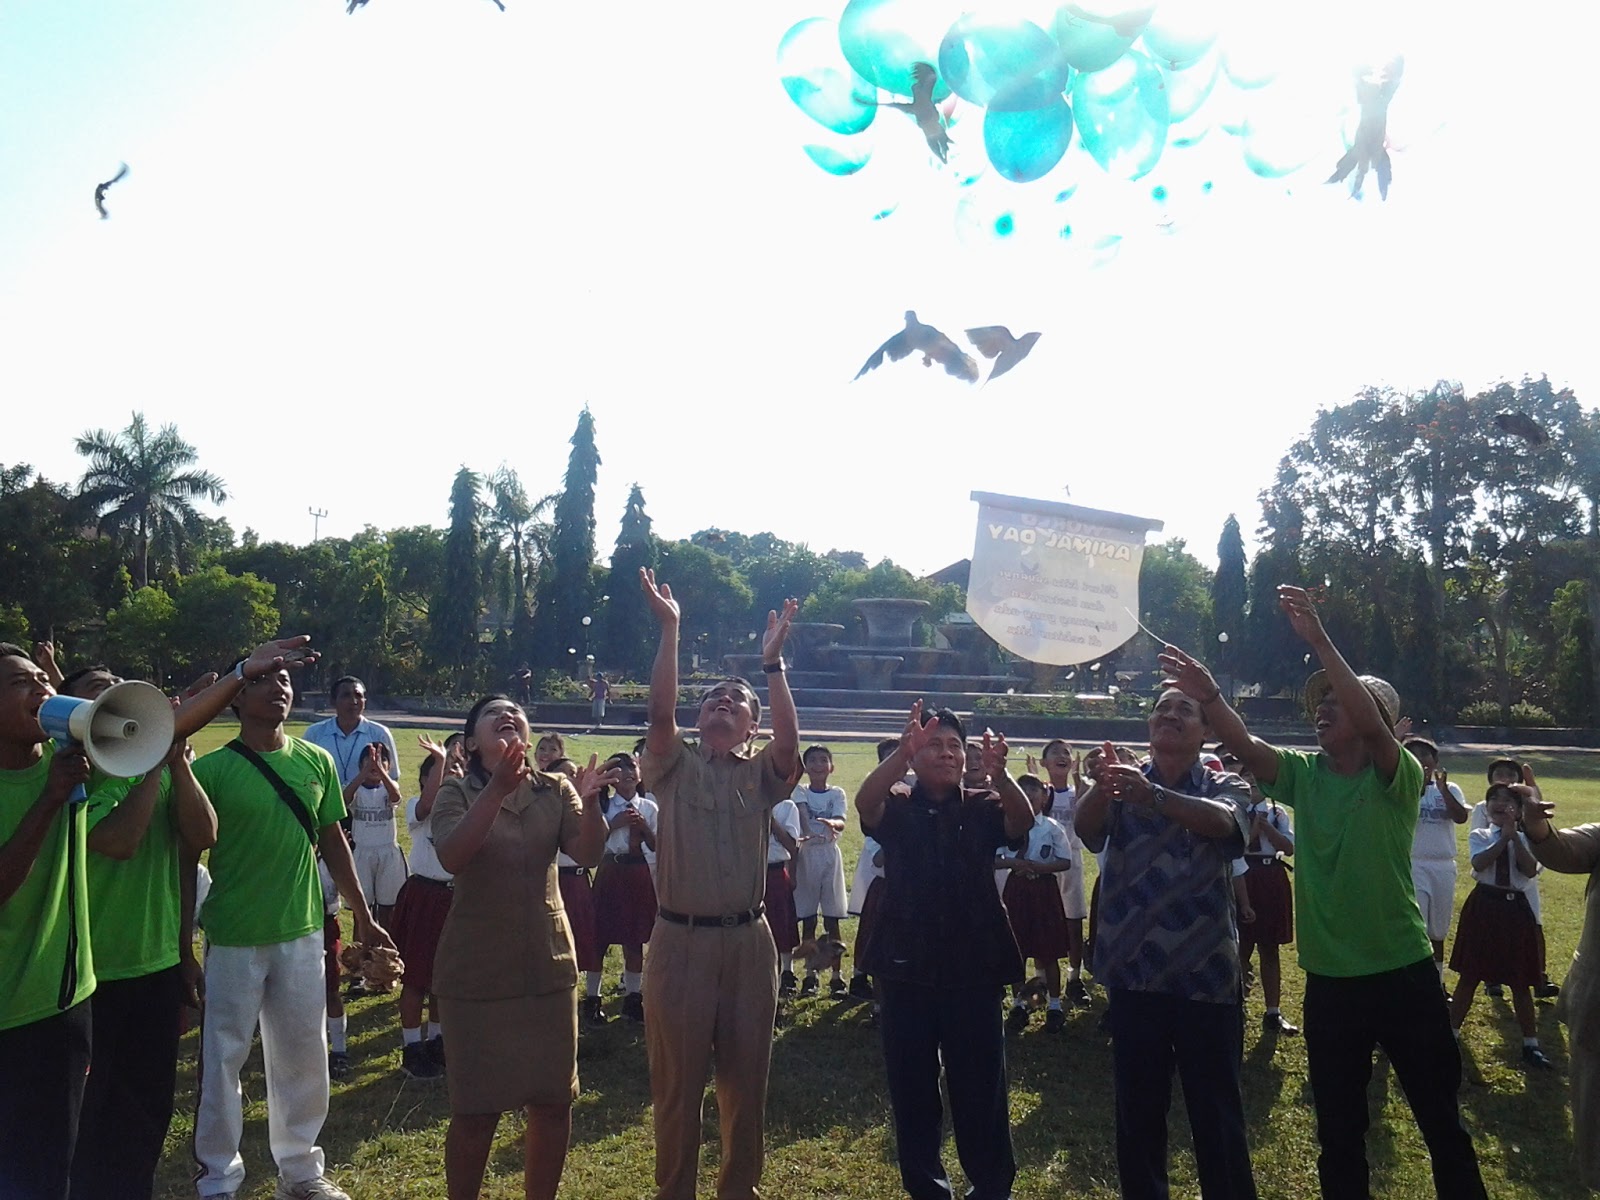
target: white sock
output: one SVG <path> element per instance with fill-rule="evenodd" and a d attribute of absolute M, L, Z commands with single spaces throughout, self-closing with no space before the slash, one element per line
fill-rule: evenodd
<path fill-rule="evenodd" d="M 622 976 L 622 981 L 625 993 L 632 994 L 640 993 L 642 972 L 623 971 Z"/>
<path fill-rule="evenodd" d="M 784 972 L 788 972 L 792 973 L 793 959 L 793 952 L 780 953 L 780 970 Z"/>
<path fill-rule="evenodd" d="M 1069 967 L 1069 982 L 1076 983 L 1081 982 L 1081 967 Z"/>
<path fill-rule="evenodd" d="M 1270 1007 L 1265 1010 L 1265 1015 L 1269 1017 L 1281 1015 L 1279 1007 Z"/>
<path fill-rule="evenodd" d="M 597 998 L 601 996 L 602 976 L 601 972 L 591 971 L 586 973 L 586 997 Z"/>
<path fill-rule="evenodd" d="M 422 1039 L 420 1027 L 406 1027 L 402 1026 L 402 1037 L 404 1045 L 420 1044 Z"/>
<path fill-rule="evenodd" d="M 1048 1000 L 1048 1011 L 1062 1011 L 1062 1002 L 1059 996 L 1051 996 Z"/>
<path fill-rule="evenodd" d="M 430 1022 L 428 1026 L 428 1036 L 429 1040 L 437 1039 L 442 1037 L 442 1030 L 439 1022 Z"/>
<path fill-rule="evenodd" d="M 1539 1048 L 1539 1040 L 1537 1036 L 1523 1037 L 1523 1048 Z"/>
<path fill-rule="evenodd" d="M 842 982 L 842 972 L 840 967 L 836 966 L 832 968 L 831 975 L 832 980 Z"/>
<path fill-rule="evenodd" d="M 346 1038 L 347 1018 L 343 1016 L 327 1018 L 327 1026 L 330 1052 L 341 1053 L 347 1051 Z"/>
<path fill-rule="evenodd" d="M 1042 980 L 1046 978 L 1045 973 L 1042 966 L 1036 963 L 1035 969 L 1032 978 Z"/>

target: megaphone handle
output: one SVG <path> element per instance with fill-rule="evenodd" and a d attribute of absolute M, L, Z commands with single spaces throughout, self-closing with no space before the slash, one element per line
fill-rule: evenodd
<path fill-rule="evenodd" d="M 87 791 L 84 784 L 80 783 L 75 786 L 69 798 L 69 804 L 76 805 L 85 803 L 88 797 Z"/>

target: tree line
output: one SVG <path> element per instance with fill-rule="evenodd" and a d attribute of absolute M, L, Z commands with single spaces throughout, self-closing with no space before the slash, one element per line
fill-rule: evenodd
<path fill-rule="evenodd" d="M 943 615 L 965 608 L 962 586 L 919 579 L 888 560 L 713 527 L 675 541 L 654 534 L 641 485 L 632 486 L 606 564 L 599 554 L 594 494 L 600 459 L 592 414 L 579 414 L 560 491 L 532 498 L 509 464 L 483 473 L 463 466 L 452 481 L 446 525 L 376 530 L 298 545 L 264 541 L 196 510 L 196 501 L 225 502 L 227 489 L 169 424 L 153 433 L 141 414 L 122 432 L 91 431 L 76 441 L 88 464 L 77 486 L 49 482 L 24 465 L 0 468 L 0 539 L 9 569 L 0 578 L 0 637 L 57 640 L 69 661 L 105 661 L 124 671 L 172 683 L 215 666 L 281 628 L 309 632 L 328 653 L 315 678 L 354 671 L 380 694 L 458 696 L 499 685 L 526 664 L 549 691 L 598 667 L 616 677 L 645 678 L 655 641 L 636 583 L 639 567 L 655 568 L 683 601 L 685 665 L 715 671 L 722 655 L 750 650 L 767 613 L 789 595 L 802 598 L 802 620 L 840 623 L 858 641 L 851 599 L 902 595 L 930 601 L 924 639 Z M 1306 581 L 1319 591 L 1328 628 L 1363 668 L 1393 677 L 1413 715 L 1428 722 L 1596 724 L 1600 597 L 1600 419 L 1541 377 L 1468 394 L 1450 382 L 1410 394 L 1375 387 L 1318 414 L 1262 492 L 1257 554 L 1248 562 L 1237 518 L 1223 525 L 1213 572 L 1175 538 L 1145 549 L 1140 604 L 1149 625 L 1200 652 L 1228 675 L 1269 695 L 1296 688 L 1307 667 L 1273 597 L 1277 582 Z M 1135 641 L 1104 660 L 1147 658 L 1151 648 Z M 995 646 L 991 671 L 1012 669 Z"/>

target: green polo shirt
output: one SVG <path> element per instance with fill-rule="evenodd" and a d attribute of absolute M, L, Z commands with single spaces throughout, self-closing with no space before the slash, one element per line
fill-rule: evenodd
<path fill-rule="evenodd" d="M 52 822 L 34 865 L 17 891 L 0 905 L 0 1029 L 14 1028 L 49 1018 L 89 997 L 95 988 L 86 875 L 86 823 L 80 805 L 62 807 Z M 0 845 L 11 839 L 26 814 L 44 790 L 55 744 L 46 740 L 40 760 L 22 771 L 0 771 Z M 72 930 L 78 935 L 75 955 L 76 985 L 63 1006 L 61 992 Z M 69 846 L 75 866 L 69 875 Z"/>
<path fill-rule="evenodd" d="M 1422 769 L 1413 755 L 1402 748 L 1394 778 L 1386 784 L 1372 765 L 1351 776 L 1334 774 L 1326 754 L 1277 749 L 1278 769 L 1274 783 L 1260 785 L 1267 796 L 1295 809 L 1295 874 L 1296 938 L 1300 964 L 1309 973 L 1338 977 L 1370 975 L 1401 968 L 1432 956 L 1431 946 L 1415 897 L 1411 871 L 1411 852 L 1422 787 Z"/>
<path fill-rule="evenodd" d="M 88 866 L 89 907 L 96 976 L 101 981 L 133 979 L 172 967 L 178 963 L 180 938 L 179 843 L 171 806 L 171 773 L 162 767 L 157 799 L 147 831 L 132 859 L 118 861 L 90 851 Z M 87 821 L 90 831 L 113 812 L 140 780 L 136 779 L 107 779 L 89 795 Z"/>
<path fill-rule="evenodd" d="M 207 938 L 217 945 L 246 947 L 276 944 L 301 937 L 323 928 L 323 900 L 314 852 L 304 828 L 266 777 L 247 759 L 225 746 L 196 760 L 193 770 L 217 814 L 218 836 L 207 861 L 213 881 L 202 916 Z M 291 788 L 318 830 L 346 816 L 334 760 L 324 749 L 290 736 L 284 749 L 259 754 Z"/>

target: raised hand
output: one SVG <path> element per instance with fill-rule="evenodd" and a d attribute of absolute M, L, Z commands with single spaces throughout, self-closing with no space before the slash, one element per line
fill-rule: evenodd
<path fill-rule="evenodd" d="M 243 665 L 243 671 L 246 679 L 251 680 L 260 678 L 281 668 L 297 669 L 317 661 L 319 653 L 309 648 L 310 635 L 300 635 L 266 642 L 254 649 Z"/>
<path fill-rule="evenodd" d="M 604 787 L 616 785 L 620 778 L 620 770 L 614 767 L 608 770 L 600 770 L 598 754 L 591 754 L 588 764 L 580 768 L 574 784 L 580 798 L 586 802 L 595 798 Z"/>
<path fill-rule="evenodd" d="M 762 642 L 762 654 L 765 662 L 770 663 L 781 661 L 781 651 L 795 616 L 798 610 L 798 601 L 791 597 L 784 600 L 781 613 L 769 610 L 766 629 Z"/>
<path fill-rule="evenodd" d="M 991 780 L 997 780 L 1006 773 L 1008 752 L 1008 746 L 1004 735 L 985 729 L 982 738 L 982 759 L 985 772 Z"/>
<path fill-rule="evenodd" d="M 1396 740 L 1402 741 L 1413 732 L 1413 720 L 1408 716 L 1402 716 L 1393 727 L 1392 732 Z"/>
<path fill-rule="evenodd" d="M 639 574 L 641 586 L 647 605 L 658 623 L 664 625 L 676 625 L 679 621 L 681 613 L 680 607 L 673 597 L 670 586 L 664 583 L 658 587 L 653 569 L 641 566 Z"/>
<path fill-rule="evenodd" d="M 1158 663 L 1166 676 L 1162 681 L 1162 687 L 1176 687 L 1190 697 L 1204 703 L 1220 696 L 1220 689 L 1209 669 L 1177 646 L 1167 644 L 1158 655 Z"/>
<path fill-rule="evenodd" d="M 419 734 L 417 740 L 420 747 L 432 758 L 436 760 L 442 765 L 447 755 L 447 750 L 443 743 L 436 742 L 425 734 Z"/>
<path fill-rule="evenodd" d="M 1029 750 L 1025 756 L 1025 768 L 1027 773 L 1032 774 L 1037 774 L 1038 767 L 1038 763 L 1033 753 Z"/>
<path fill-rule="evenodd" d="M 900 740 L 901 749 L 908 761 L 914 759 L 919 751 L 933 737 L 934 725 L 931 721 L 926 727 L 922 721 L 922 700 L 917 700 L 913 704 Z"/>
<path fill-rule="evenodd" d="M 527 744 L 518 734 L 512 734 L 504 746 L 503 753 L 491 772 L 489 783 L 501 795 L 511 795 L 534 771 L 527 761 Z"/>
<path fill-rule="evenodd" d="M 1448 792 L 1449 782 L 1449 778 L 1447 770 L 1441 767 L 1436 767 L 1433 773 L 1433 780 L 1442 796 Z"/>
<path fill-rule="evenodd" d="M 217 672 L 211 671 L 203 674 L 192 681 L 182 695 L 182 699 L 187 700 L 197 696 L 217 681 L 218 677 Z"/>
<path fill-rule="evenodd" d="M 1280 607 L 1288 617 L 1296 634 L 1309 643 L 1316 645 L 1326 644 L 1329 640 L 1316 609 L 1315 602 L 1306 589 L 1291 585 L 1278 585 L 1278 596 Z"/>

